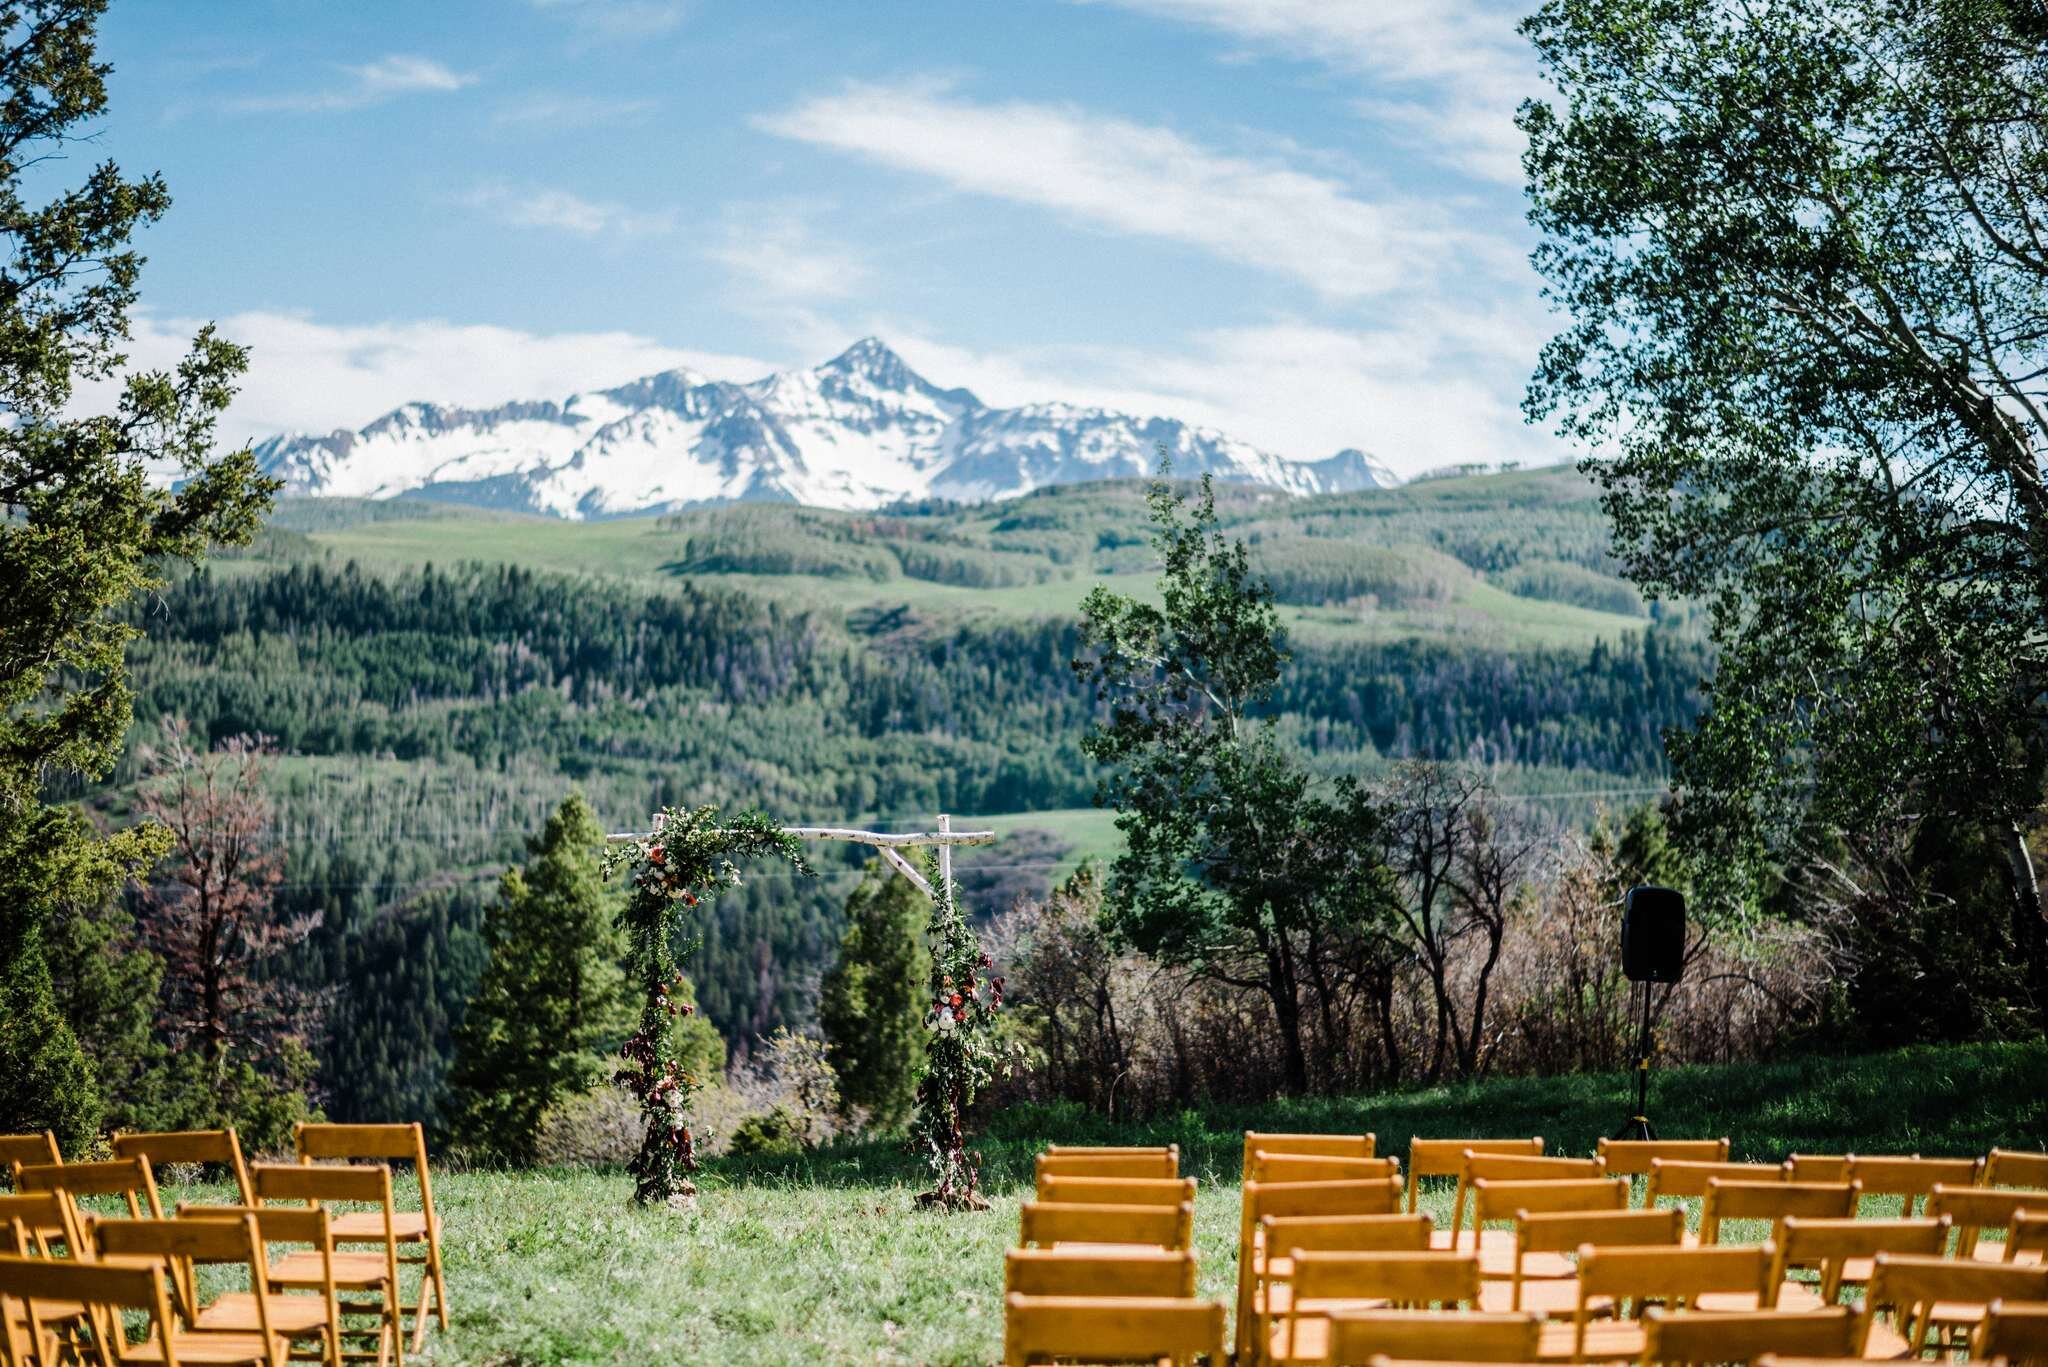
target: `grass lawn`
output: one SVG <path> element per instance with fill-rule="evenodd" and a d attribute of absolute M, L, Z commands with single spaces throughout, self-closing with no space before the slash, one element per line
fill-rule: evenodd
<path fill-rule="evenodd" d="M 1349 1099 L 1290 1101 L 1250 1109 L 1210 1108 L 1125 1127 L 1064 1107 L 1012 1106 L 995 1115 L 981 1145 L 993 1212 L 952 1218 L 912 1210 L 923 1172 L 895 1143 L 844 1143 L 797 1159 L 718 1162 L 704 1174 L 699 1208 L 685 1215 L 633 1209 L 629 1179 L 616 1172 L 448 1173 L 435 1179 L 446 1231 L 454 1326 L 429 1338 L 430 1361 L 448 1365 L 586 1361 L 764 1363 L 986 1363 L 999 1359 L 1001 1267 L 1033 1156 L 1048 1142 L 1178 1142 L 1185 1172 L 1202 1180 L 1196 1228 L 1204 1293 L 1228 1298 L 1233 1281 L 1241 1130 L 1375 1131 L 1382 1152 L 1402 1153 L 1410 1136 L 1545 1135 L 1552 1153 L 1585 1153 L 1626 1115 L 1619 1076 L 1514 1081 Z M 2048 1044 L 1918 1049 L 1884 1056 L 1667 1071 L 1652 1090 L 1652 1116 L 1666 1136 L 1731 1136 L 1737 1158 L 1776 1159 L 1794 1150 L 1978 1154 L 1992 1146 L 2048 1148 Z M 1449 1193 L 1430 1195 L 1441 1215 Z"/>

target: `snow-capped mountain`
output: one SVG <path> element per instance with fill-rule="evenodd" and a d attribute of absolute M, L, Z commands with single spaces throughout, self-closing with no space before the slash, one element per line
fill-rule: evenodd
<path fill-rule="evenodd" d="M 1390 486 L 1398 481 L 1387 468 L 1355 448 L 1313 463 L 1280 458 L 1206 427 L 1057 403 L 991 408 L 966 389 L 942 389 L 925 380 L 882 342 L 869 337 L 815 369 L 777 373 L 745 385 L 715 381 L 681 368 L 565 400 L 509 403 L 485 410 L 410 403 L 355 431 L 280 435 L 255 447 L 261 464 L 296 493 L 382 498 L 413 494 L 585 519 L 741 500 L 774 500 L 837 508 L 869 508 L 910 497 L 986 500 L 1018 495 L 1046 485 L 1148 475 L 1164 447 L 1177 475 L 1203 474 L 1305 494 Z"/>

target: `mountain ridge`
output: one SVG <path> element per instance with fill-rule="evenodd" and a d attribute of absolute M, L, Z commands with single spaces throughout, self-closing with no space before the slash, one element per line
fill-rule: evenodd
<path fill-rule="evenodd" d="M 927 380 L 878 338 L 868 336 L 816 368 L 775 372 L 747 383 L 716 380 L 682 367 L 556 400 L 516 400 L 484 409 L 419 401 L 402 405 L 353 430 L 279 434 L 254 447 L 263 470 L 285 479 L 287 492 L 382 499 L 408 495 L 579 519 L 663 512 L 734 502 L 778 501 L 841 509 L 867 509 L 925 496 L 975 502 L 1013 497 L 1043 487 L 1151 474 L 1163 448 L 1177 472 L 1308 495 L 1390 487 L 1400 482 L 1385 466 L 1355 446 L 1314 462 L 1281 458 L 1208 427 L 1056 401 L 995 408 L 964 387 L 944 388 Z"/>

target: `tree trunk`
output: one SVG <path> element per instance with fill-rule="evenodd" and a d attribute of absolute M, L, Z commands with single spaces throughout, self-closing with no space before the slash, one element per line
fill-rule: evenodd
<path fill-rule="evenodd" d="M 2002 834 L 2002 843 L 2014 882 L 2013 928 L 2016 947 L 2026 961 L 2029 984 L 2038 1012 L 2048 1012 L 2048 923 L 2044 921 L 2038 878 L 2021 824 L 2013 821 Z"/>

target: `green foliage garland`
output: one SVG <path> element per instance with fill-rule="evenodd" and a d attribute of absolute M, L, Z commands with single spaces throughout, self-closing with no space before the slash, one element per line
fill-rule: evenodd
<path fill-rule="evenodd" d="M 918 1197 L 920 1205 L 947 1210 L 988 1209 L 988 1203 L 977 1194 L 979 1157 L 965 1149 L 965 1114 L 982 1088 L 994 1078 L 1002 1057 L 994 1042 L 996 1019 L 1002 1005 L 1003 979 L 981 975 L 993 966 L 959 910 L 954 883 L 945 876 L 936 851 L 928 859 L 928 877 L 935 894 L 928 934 L 931 959 L 930 1000 L 924 1019 L 929 1044 L 917 1085 L 911 1140 L 926 1156 L 934 1172 L 934 1188 Z"/>
<path fill-rule="evenodd" d="M 728 818 L 709 805 L 686 811 L 666 807 L 654 815 L 651 835 L 608 851 L 605 866 L 607 875 L 630 868 L 632 889 L 620 921 L 627 934 L 630 974 L 645 995 L 638 1029 L 620 1049 L 626 1064 L 614 1077 L 640 1100 L 645 1129 L 642 1146 L 629 1168 L 636 1179 L 635 1200 L 642 1204 L 671 1204 L 695 1194 L 688 1176 L 696 1170 L 694 1138 L 688 1124 L 689 1100 L 701 1082 L 687 1070 L 680 1055 L 675 1021 L 696 1009 L 686 998 L 676 941 L 688 912 L 742 881 L 735 859 L 763 855 L 779 856 L 804 875 L 811 872 L 798 840 L 760 812 L 744 812 Z"/>

